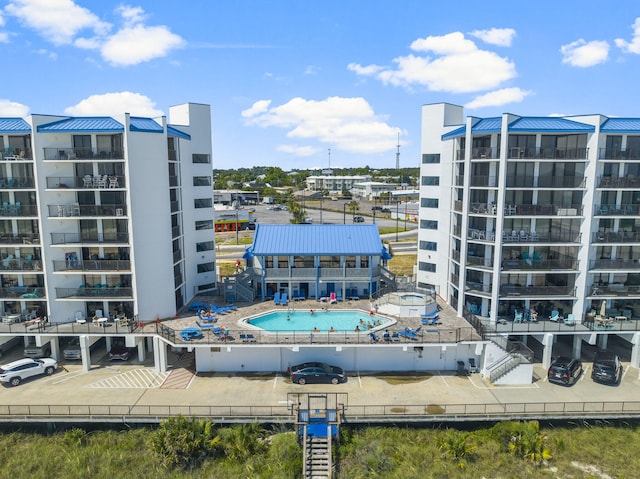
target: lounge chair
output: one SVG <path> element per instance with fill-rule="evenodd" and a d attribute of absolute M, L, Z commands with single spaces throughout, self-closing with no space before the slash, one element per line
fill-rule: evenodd
<path fill-rule="evenodd" d="M 288 303 L 287 299 L 287 295 L 286 293 L 282 293 L 281 295 L 280 302 L 281 305 L 286 306 Z"/>
<path fill-rule="evenodd" d="M 424 318 L 424 316 L 421 320 L 422 324 L 425 325 L 437 325 L 439 320 L 439 316 L 433 316 L 435 317 Z"/>
<path fill-rule="evenodd" d="M 210 308 L 213 313 L 221 314 L 231 310 L 237 309 L 238 308 L 234 305 L 224 306 L 217 306 L 214 304 L 210 304 Z"/>
<path fill-rule="evenodd" d="M 197 314 L 198 318 L 202 321 L 206 323 L 212 323 L 216 321 L 216 317 L 212 315 L 210 316 L 202 316 L 200 310 Z"/>
<path fill-rule="evenodd" d="M 180 334 L 183 340 L 188 341 L 194 339 L 199 339 L 203 338 L 203 333 L 197 329 L 193 327 L 188 327 L 181 331 Z"/>
<path fill-rule="evenodd" d="M 339 302 L 343 301 L 342 290 L 341 290 L 336 293 L 336 300 Z"/>
<path fill-rule="evenodd" d="M 205 309 L 206 311 L 207 307 L 208 307 L 206 303 L 198 301 L 191 304 L 188 308 L 189 311 L 194 311 L 196 312 Z"/>
<path fill-rule="evenodd" d="M 371 342 L 379 342 L 380 340 L 380 339 L 374 332 L 370 332 L 369 335 Z"/>
<path fill-rule="evenodd" d="M 351 299 L 354 300 L 359 300 L 358 292 L 357 288 L 353 288 L 351 294 Z"/>
<path fill-rule="evenodd" d="M 204 325 L 197 321 L 196 320 L 196 324 L 200 330 L 213 330 L 216 326 L 212 325 L 214 324 L 208 325 Z"/>
<path fill-rule="evenodd" d="M 560 318 L 559 311 L 557 310 L 553 310 L 549 318 L 549 321 L 558 322 Z"/>
<path fill-rule="evenodd" d="M 276 293 L 274 294 L 274 298 L 273 300 L 276 305 L 280 304 L 281 300 L 280 295 L 280 293 Z"/>
<path fill-rule="evenodd" d="M 398 336 L 400 336 L 404 337 L 408 339 L 417 340 L 417 330 L 409 329 L 411 328 L 406 328 L 405 330 L 401 331 L 398 332 Z"/>

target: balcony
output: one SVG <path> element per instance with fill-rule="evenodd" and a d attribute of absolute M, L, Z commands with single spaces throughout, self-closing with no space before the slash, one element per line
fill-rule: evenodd
<path fill-rule="evenodd" d="M 590 270 L 614 271 L 625 270 L 632 271 L 636 271 L 640 270 L 640 262 L 636 259 L 623 259 L 606 259 L 592 260 L 590 263 Z"/>
<path fill-rule="evenodd" d="M 48 218 L 75 217 L 102 217 L 115 216 L 117 217 L 126 216 L 127 213 L 126 204 L 102 205 L 81 205 L 77 204 L 55 205 L 48 205 Z"/>
<path fill-rule="evenodd" d="M 538 176 L 507 176 L 506 183 L 507 188 L 585 188 L 585 178 L 581 176 Z"/>
<path fill-rule="evenodd" d="M 528 286 L 524 287 L 520 285 L 508 284 L 504 284 L 500 286 L 500 297 L 537 297 L 541 298 L 558 297 L 571 297 L 575 296 L 575 286 L 559 286 L 555 285 L 539 286 Z"/>
<path fill-rule="evenodd" d="M 621 283 L 611 283 L 613 284 L 599 285 L 593 285 L 590 296 L 607 297 L 621 297 L 636 296 L 640 297 L 640 285 L 625 285 Z"/>
<path fill-rule="evenodd" d="M 54 272 L 70 272 L 74 271 L 79 272 L 94 272 L 98 271 L 109 272 L 117 272 L 124 271 L 129 272 L 131 269 L 131 262 L 128 260 L 105 260 L 100 259 L 96 260 L 53 260 L 53 268 Z"/>
<path fill-rule="evenodd" d="M 551 160 L 586 160 L 588 156 L 588 148 L 530 148 L 510 147 L 508 150 L 508 158 L 513 159 Z"/>
<path fill-rule="evenodd" d="M 0 189 L 10 190 L 17 189 L 31 189 L 35 187 L 33 177 L 13 177 L 9 178 L 0 178 Z"/>
<path fill-rule="evenodd" d="M 83 245 L 100 244 L 129 244 L 129 233 L 106 233 L 102 234 L 76 233 L 51 233 L 51 245 L 74 245 L 79 244 Z"/>
<path fill-rule="evenodd" d="M 4 149 L 0 149 L 0 160 L 5 161 L 29 161 L 33 160 L 32 152 L 30 148 L 8 148 Z"/>
<path fill-rule="evenodd" d="M 575 271 L 578 267 L 578 260 L 573 258 L 557 259 L 537 259 L 504 259 L 502 263 L 502 271 L 526 270 L 524 271 L 537 270 L 547 271 L 552 270 L 562 270 Z"/>
<path fill-rule="evenodd" d="M 592 234 L 592 243 L 636 243 L 640 242 L 640 232 L 628 231 L 623 232 L 598 232 Z"/>
<path fill-rule="evenodd" d="M 470 187 L 498 187 L 498 176 L 476 175 L 472 175 L 470 179 Z"/>
<path fill-rule="evenodd" d="M 623 177 L 613 176 L 603 176 L 599 178 L 598 184 L 598 188 L 608 188 L 612 189 L 627 188 L 640 189 L 640 178 L 636 177 L 632 175 L 628 175 Z"/>
<path fill-rule="evenodd" d="M 486 268 L 493 269 L 493 264 L 492 259 L 489 257 L 474 256 L 470 250 L 467 257 L 467 265 L 471 266 L 475 266 L 481 268 Z"/>
<path fill-rule="evenodd" d="M 523 204 L 517 204 L 513 205 L 509 205 L 504 208 L 504 216 L 510 216 L 514 215 L 517 216 L 582 216 L 582 210 L 583 206 L 581 204 L 561 206 L 553 205 Z"/>
<path fill-rule="evenodd" d="M 640 150 L 635 150 L 629 149 L 623 150 L 613 149 L 601 148 L 599 152 L 599 159 L 602 160 L 630 161 L 640 161 Z"/>
<path fill-rule="evenodd" d="M 4 299 L 13 300 L 17 299 L 40 300 L 46 300 L 46 296 L 45 291 L 43 287 L 19 286 L 12 286 L 14 287 L 0 288 L 0 299 Z"/>
<path fill-rule="evenodd" d="M 640 205 L 636 204 L 623 204 L 619 205 L 594 205 L 594 216 L 637 216 L 640 211 Z"/>
<path fill-rule="evenodd" d="M 27 271 L 28 272 L 42 272 L 42 266 L 40 261 L 31 257 L 24 257 L 14 258 L 11 256 L 0 260 L 0 272 L 5 273 L 15 272 L 18 273 Z"/>
<path fill-rule="evenodd" d="M 0 206 L 0 216 L 5 217 L 33 217 L 37 216 L 38 210 L 36 205 L 23 205 L 19 202 L 16 202 L 10 205 L 8 202 L 4 202 L 2 206 Z"/>
<path fill-rule="evenodd" d="M 29 234 L 25 233 L 17 235 L 7 234 L 0 234 L 0 244 L 13 245 L 36 245 L 40 244 L 40 239 L 39 234 L 35 233 L 31 233 Z"/>
<path fill-rule="evenodd" d="M 110 150 L 91 148 L 54 148 L 48 147 L 44 149 L 44 161 L 72 161 L 117 160 L 124 160 L 124 152 L 121 150 Z"/>
<path fill-rule="evenodd" d="M 82 177 L 46 177 L 46 189 L 96 189 L 100 190 L 109 189 L 119 189 L 126 188 L 125 176 L 105 175 L 94 176 L 86 175 Z"/>
<path fill-rule="evenodd" d="M 56 288 L 56 295 L 57 299 L 82 299 L 80 300 L 93 299 L 104 300 L 105 298 L 132 299 L 132 288 L 128 287 L 114 287 L 97 285 L 94 287 L 65 288 Z"/>
<path fill-rule="evenodd" d="M 480 282 L 473 281 L 468 279 L 465 285 L 465 292 L 468 293 L 487 295 L 490 295 L 492 292 L 492 284 L 483 284 Z"/>
<path fill-rule="evenodd" d="M 471 159 L 495 159 L 499 158 L 499 148 L 483 147 L 476 147 L 471 149 Z M 464 156 L 464 150 L 460 150 L 463 152 Z"/>
<path fill-rule="evenodd" d="M 381 275 L 380 267 L 374 267 L 372 272 L 367 268 L 329 268 L 323 267 L 321 268 L 268 268 L 264 269 L 264 278 L 266 281 L 273 280 L 280 280 L 290 278 L 300 281 L 313 281 L 317 278 L 325 282 L 338 281 L 368 281 L 371 274 L 374 280 Z"/>

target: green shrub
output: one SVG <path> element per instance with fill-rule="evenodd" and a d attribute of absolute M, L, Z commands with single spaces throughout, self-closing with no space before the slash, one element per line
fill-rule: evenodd
<path fill-rule="evenodd" d="M 465 467 L 465 461 L 471 454 L 474 448 L 474 446 L 468 443 L 468 435 L 459 431 L 449 430 L 444 436 L 439 438 L 439 448 L 445 458 L 455 461 L 460 468 Z"/>
<path fill-rule="evenodd" d="M 520 428 L 518 432 L 510 438 L 509 446 L 509 451 L 520 457 L 528 460 L 537 465 L 541 464 L 552 457 L 549 449 L 545 447 L 546 436 L 540 432 L 538 421 L 528 421 L 520 424 Z"/>
<path fill-rule="evenodd" d="M 244 461 L 255 455 L 263 453 L 266 449 L 265 443 L 261 440 L 262 430 L 258 423 L 236 425 L 230 428 L 220 429 L 219 436 L 222 447 L 227 457 L 235 461 Z"/>
<path fill-rule="evenodd" d="M 189 419 L 179 416 L 162 421 L 160 428 L 151 436 L 151 450 L 161 457 L 163 464 L 167 467 L 179 467 L 185 469 L 197 467 L 205 458 L 213 456 L 220 440 L 215 436 L 213 422 L 201 419 Z"/>

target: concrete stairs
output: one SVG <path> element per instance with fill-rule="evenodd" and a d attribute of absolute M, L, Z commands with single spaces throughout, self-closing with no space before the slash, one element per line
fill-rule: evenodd
<path fill-rule="evenodd" d="M 305 436 L 303 478 L 320 478 L 327 479 L 331 478 L 332 474 L 331 445 L 331 437 L 327 437 Z"/>

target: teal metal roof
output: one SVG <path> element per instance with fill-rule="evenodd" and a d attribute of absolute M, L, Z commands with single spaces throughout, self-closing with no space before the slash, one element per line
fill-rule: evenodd
<path fill-rule="evenodd" d="M 522 117 L 509 124 L 509 132 L 552 132 L 575 133 L 586 133 L 595 131 L 595 127 L 592 125 L 556 117 Z"/>
<path fill-rule="evenodd" d="M 0 118 L 0 134 L 23 133 L 31 133 L 31 128 L 29 124 L 21 118 Z"/>
<path fill-rule="evenodd" d="M 56 121 L 51 123 L 41 125 L 36 128 L 39 133 L 73 133 L 77 132 L 116 133 L 124 131 L 124 127 L 121 123 L 110 117 L 75 117 Z"/>
<path fill-rule="evenodd" d="M 163 133 L 163 127 L 158 123 L 151 118 L 135 117 L 130 117 L 130 131 L 138 132 L 159 133 Z"/>
<path fill-rule="evenodd" d="M 293 255 L 351 255 L 382 256 L 386 251 L 382 244 L 377 225 L 361 225 L 322 224 L 318 225 L 298 224 L 258 224 L 255 230 L 253 244 L 247 251 L 255 256 L 280 255 L 284 256 Z"/>
<path fill-rule="evenodd" d="M 167 132 L 169 136 L 172 136 L 189 140 L 192 139 L 190 135 L 186 133 L 181 131 L 175 127 L 168 124 L 167 128 Z"/>
<path fill-rule="evenodd" d="M 606 133 L 625 133 L 640 132 L 640 118 L 608 118 L 601 126 L 601 132 Z"/>
<path fill-rule="evenodd" d="M 472 134 L 497 133 L 501 131 L 501 117 L 492 117 L 494 118 L 477 119 L 472 126 Z M 466 133 L 466 126 L 463 126 L 441 136 L 442 140 L 444 140 L 464 136 Z"/>

